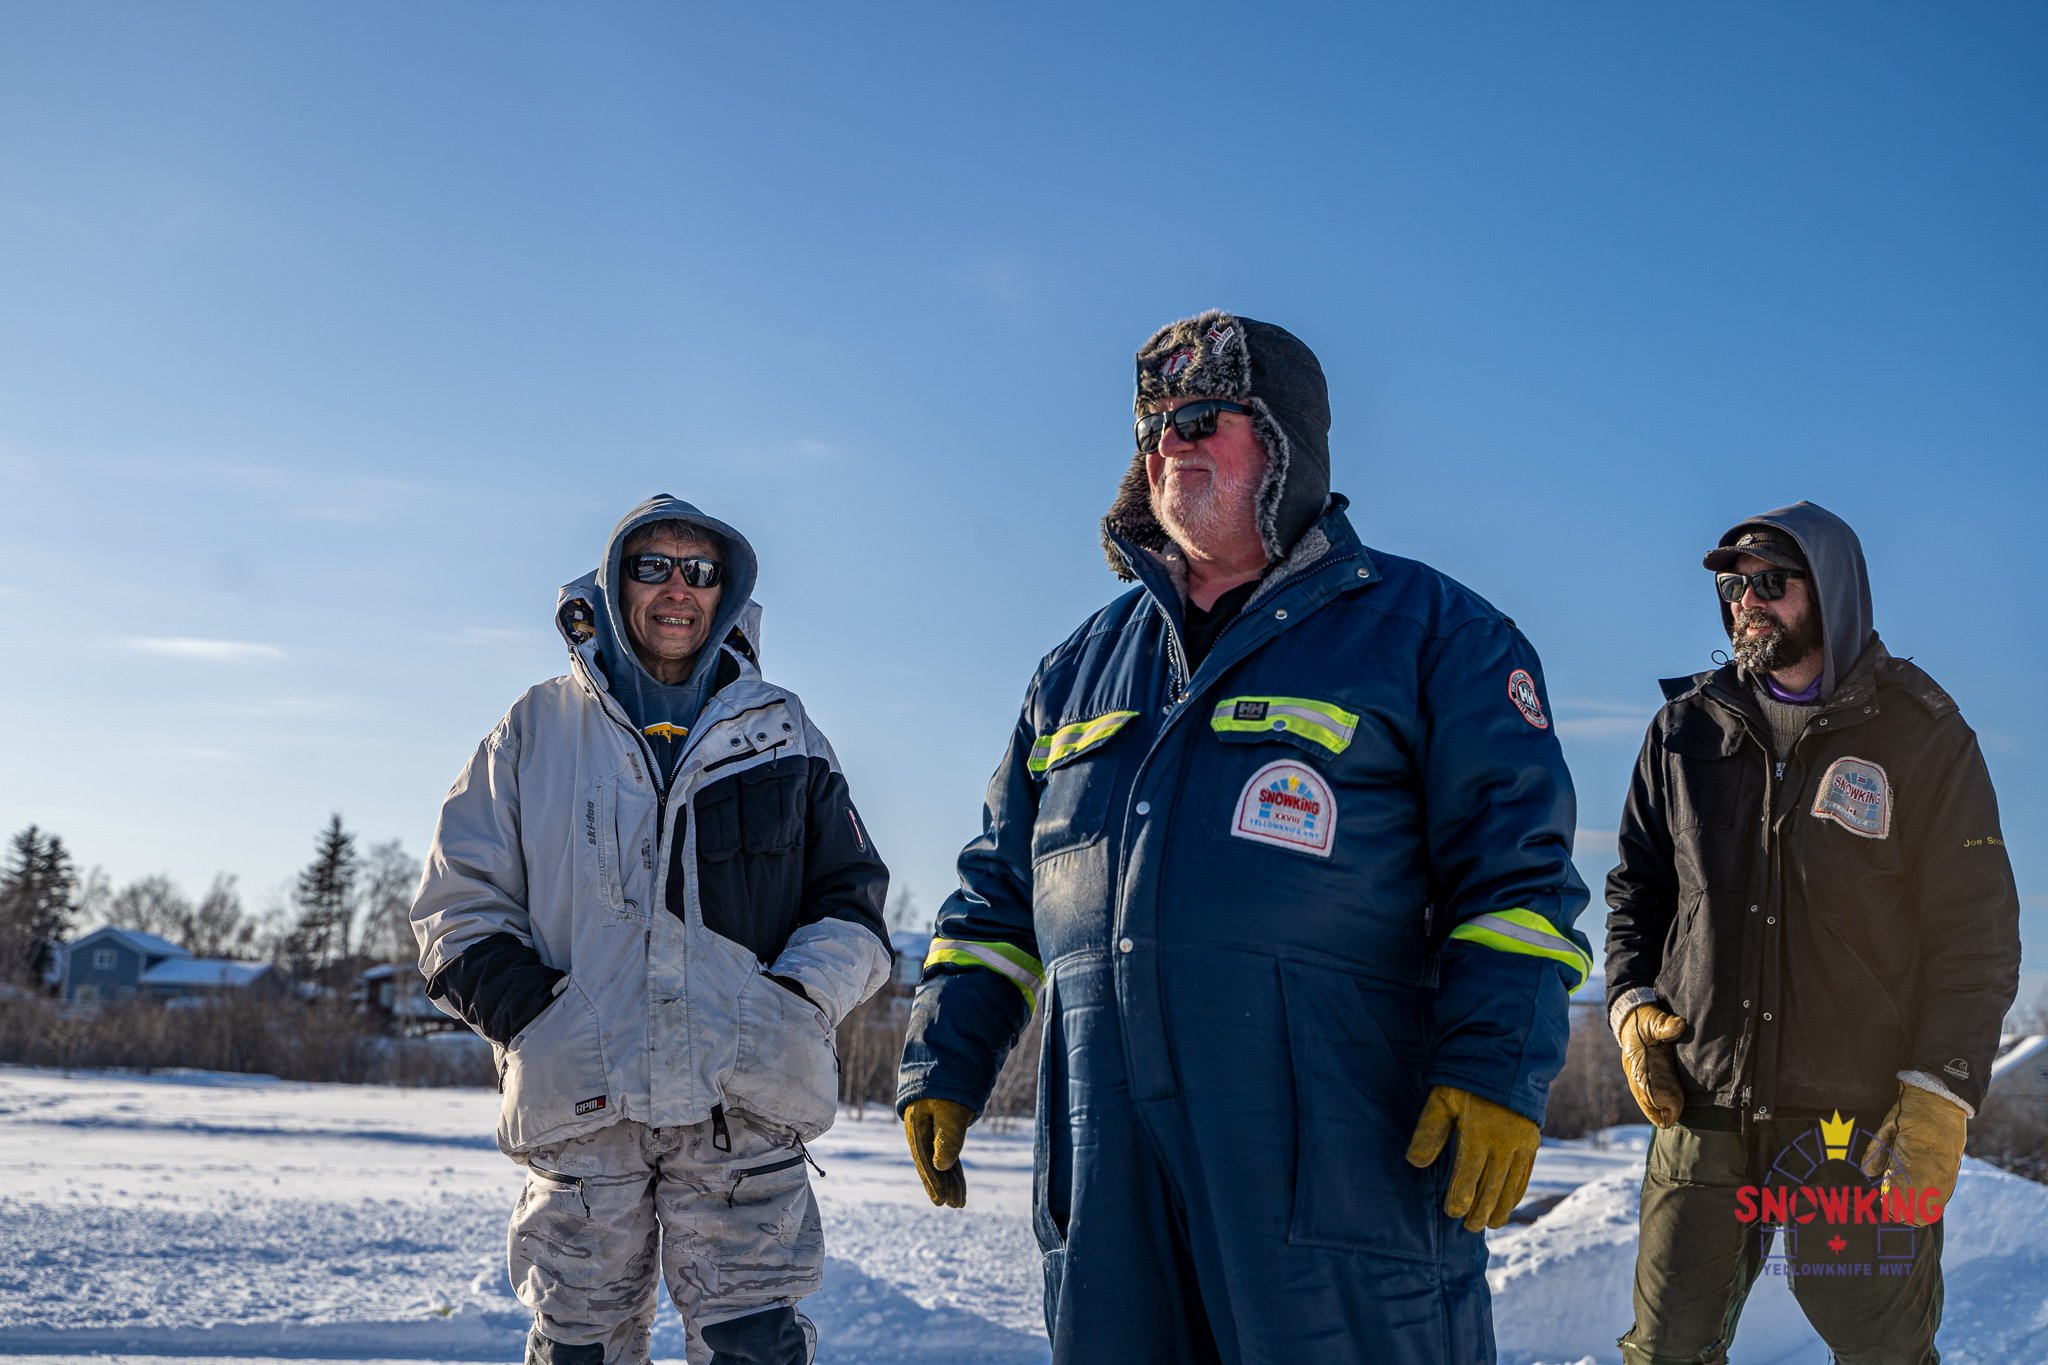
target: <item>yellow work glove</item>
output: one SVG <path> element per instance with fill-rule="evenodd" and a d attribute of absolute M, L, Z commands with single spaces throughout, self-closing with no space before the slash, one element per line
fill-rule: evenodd
<path fill-rule="evenodd" d="M 1889 1112 L 1862 1160 L 1862 1171 L 1872 1179 L 1883 1173 L 1882 1189 L 1887 1196 L 1895 1185 L 1911 1194 L 1915 1227 L 1935 1220 L 1924 1215 L 1945 1209 L 1957 1182 L 1966 1139 L 1967 1115 L 1958 1104 L 1920 1087 L 1901 1082 L 1899 1100 Z M 1930 1189 L 1939 1190 L 1939 1206 L 1931 1210 L 1921 1192 Z"/>
<path fill-rule="evenodd" d="M 1540 1138 L 1538 1125 L 1518 1113 L 1461 1089 L 1440 1085 L 1431 1089 L 1405 1157 L 1412 1166 L 1429 1167 L 1440 1155 L 1455 1124 L 1458 1135 L 1454 1165 L 1444 1207 L 1448 1216 L 1463 1217 L 1467 1231 L 1502 1227 L 1525 1193 Z"/>
<path fill-rule="evenodd" d="M 1658 1128 L 1669 1128 L 1678 1121 L 1683 1107 L 1683 1096 L 1672 1046 L 1686 1028 L 1685 1020 L 1655 1004 L 1647 1003 L 1636 1006 L 1623 1020 L 1619 1035 L 1627 1083 L 1642 1112 Z"/>
<path fill-rule="evenodd" d="M 966 1192 L 965 1174 L 958 1163 L 966 1129 L 976 1118 L 975 1112 L 959 1102 L 928 1098 L 911 1101 L 904 1111 L 905 1130 L 916 1167 L 930 1200 L 937 1206 L 964 1207 Z"/>

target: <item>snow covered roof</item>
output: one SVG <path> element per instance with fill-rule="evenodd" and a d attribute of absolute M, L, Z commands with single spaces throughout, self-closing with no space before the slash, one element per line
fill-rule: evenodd
<path fill-rule="evenodd" d="M 268 964 L 224 960 L 194 959 L 188 956 L 158 964 L 142 974 L 140 980 L 143 985 L 162 986 L 239 987 L 246 986 L 270 969 Z"/>
<path fill-rule="evenodd" d="M 140 955 L 177 958 L 190 958 L 188 950 L 156 935 L 112 926 L 107 926 L 91 932 L 73 943 L 70 949 L 75 952 L 103 939 L 110 938 L 118 941 Z"/>

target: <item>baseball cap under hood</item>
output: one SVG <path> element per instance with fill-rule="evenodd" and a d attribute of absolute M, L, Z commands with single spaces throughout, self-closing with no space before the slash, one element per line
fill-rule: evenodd
<path fill-rule="evenodd" d="M 1750 517 L 1730 528 L 1703 561 L 1711 568 L 1719 567 L 1744 533 L 1765 526 L 1783 534 L 1797 546 L 1804 559 L 1821 616 L 1824 650 L 1820 697 L 1829 698 L 1874 637 L 1874 615 L 1864 555 L 1855 532 L 1841 518 L 1814 503 L 1804 501 Z M 1732 620 L 1732 606 L 1720 604 L 1724 635 Z"/>

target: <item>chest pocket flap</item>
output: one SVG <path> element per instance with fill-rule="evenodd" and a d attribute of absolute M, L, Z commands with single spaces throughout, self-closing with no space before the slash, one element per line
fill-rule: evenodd
<path fill-rule="evenodd" d="M 1095 718 L 1069 723 L 1037 738 L 1027 761 L 1027 766 L 1033 775 L 1043 777 L 1050 771 L 1107 743 L 1131 720 L 1139 714 L 1135 711 L 1109 711 Z"/>
<path fill-rule="evenodd" d="M 1360 717 L 1329 701 L 1298 697 L 1246 695 L 1224 698 L 1215 706 L 1210 719 L 1211 729 L 1225 742 L 1289 741 L 1306 750 L 1327 755 L 1342 754 L 1352 743 Z"/>

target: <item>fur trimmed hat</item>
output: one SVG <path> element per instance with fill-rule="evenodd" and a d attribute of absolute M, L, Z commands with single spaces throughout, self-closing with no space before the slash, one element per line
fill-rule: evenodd
<path fill-rule="evenodd" d="M 1250 405 L 1254 432 L 1268 460 L 1257 502 L 1258 530 L 1269 559 L 1280 560 L 1323 511 L 1329 491 L 1328 437 L 1330 414 L 1327 386 L 1319 361 L 1307 345 L 1281 327 L 1213 309 L 1159 329 L 1137 352 L 1134 415 L 1142 415 L 1165 399 L 1212 396 Z M 1144 453 L 1136 454 L 1102 523 L 1102 541 L 1111 569 L 1126 581 L 1136 576 L 1111 537 L 1112 531 L 1147 550 L 1165 552 L 1172 542 L 1152 513 Z"/>

